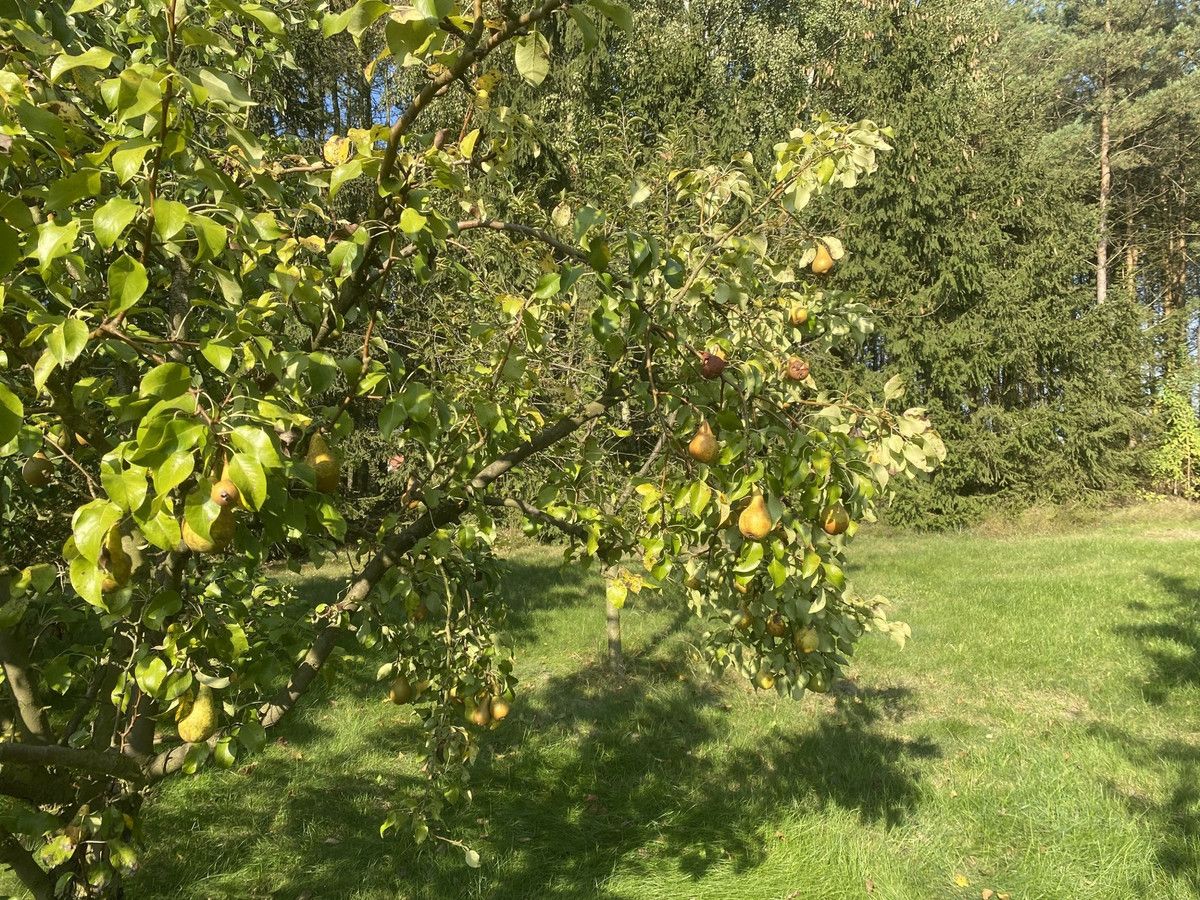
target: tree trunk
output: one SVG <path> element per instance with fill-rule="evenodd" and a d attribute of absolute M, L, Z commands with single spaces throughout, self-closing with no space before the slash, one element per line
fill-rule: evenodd
<path fill-rule="evenodd" d="M 617 672 L 623 672 L 623 657 L 621 633 L 621 610 L 610 601 L 606 599 L 607 647 L 607 656 L 610 666 Z"/>
<path fill-rule="evenodd" d="M 1105 58 L 1101 64 L 1102 77 L 1100 97 L 1101 107 L 1099 146 L 1100 184 L 1098 203 L 1098 231 L 1096 255 L 1097 270 L 1096 277 L 1096 295 L 1098 304 L 1103 304 L 1106 300 L 1108 288 L 1108 218 L 1112 179 L 1110 154 L 1111 150 L 1110 115 L 1112 104 L 1111 87 L 1109 83 L 1107 60 L 1108 48 L 1106 39 Z M 1104 29 L 1107 38 L 1112 32 L 1111 15 L 1106 1 L 1106 15 Z"/>
<path fill-rule="evenodd" d="M 1098 305 L 1106 301 L 1108 287 L 1108 209 L 1110 200 L 1112 179 L 1110 158 L 1111 142 L 1107 87 L 1105 87 L 1104 107 L 1101 114 L 1099 151 L 1100 159 L 1100 187 L 1098 207 L 1099 219 L 1099 229 L 1096 252 L 1096 296 Z"/>

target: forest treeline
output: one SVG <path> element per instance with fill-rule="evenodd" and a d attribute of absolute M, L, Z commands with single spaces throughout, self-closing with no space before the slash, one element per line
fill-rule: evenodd
<path fill-rule="evenodd" d="M 764 161 L 792 128 L 821 114 L 880 122 L 894 128 L 893 151 L 882 160 L 883 177 L 817 205 L 822 233 L 852 232 L 851 251 L 828 282 L 870 298 L 877 329 L 855 359 L 843 359 L 846 379 L 864 363 L 882 380 L 901 372 L 946 439 L 949 459 L 935 478 L 905 491 L 889 513 L 894 523 L 946 527 L 969 523 L 987 512 L 1036 503 L 1104 500 L 1153 490 L 1195 496 L 1200 437 L 1194 405 L 1200 229 L 1200 35 L 1196 2 L 1144 0 L 1039 4 L 976 0 L 823 0 L 806 4 L 749 0 L 656 0 L 636 9 L 639 27 L 627 32 L 579 15 L 546 34 L 554 63 L 536 91 L 516 75 L 512 55 L 494 65 L 489 101 L 509 107 L 515 130 L 537 123 L 536 148 L 514 170 L 548 222 L 566 189 L 605 198 L 630 189 L 645 166 L 683 167 L 724 159 L 747 145 Z M 320 53 L 299 34 L 294 78 L 268 107 L 280 130 L 314 141 L 386 118 L 409 102 L 418 75 L 371 65 L 384 47 L 344 36 L 344 54 Z M 390 453 L 368 434 L 346 449 L 364 482 L 374 484 Z M 356 197 L 343 193 L 346 217 L 353 220 Z M 439 122 L 456 135 L 466 123 Z"/>

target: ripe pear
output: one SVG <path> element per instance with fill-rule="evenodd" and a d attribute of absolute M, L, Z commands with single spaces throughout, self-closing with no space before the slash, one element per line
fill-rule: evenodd
<path fill-rule="evenodd" d="M 762 669 L 755 677 L 755 682 L 758 687 L 763 690 L 769 690 L 773 688 L 775 684 L 775 679 L 772 674 Z"/>
<path fill-rule="evenodd" d="M 27 460 L 22 467 L 22 478 L 29 485 L 33 487 L 44 487 L 50 483 L 53 471 L 53 465 L 45 455 L 39 451 Z"/>
<path fill-rule="evenodd" d="M 401 674 L 396 676 L 389 688 L 388 696 L 390 701 L 395 704 L 400 705 L 410 702 L 414 697 L 414 690 L 405 676 Z"/>
<path fill-rule="evenodd" d="M 487 695 L 483 695 L 474 706 L 471 707 L 468 712 L 468 720 L 473 724 L 480 727 L 485 727 L 492 721 L 491 700 Z"/>
<path fill-rule="evenodd" d="M 785 375 L 787 379 L 794 381 L 804 381 L 810 375 L 810 365 L 800 357 L 792 356 L 788 360 L 785 369 Z"/>
<path fill-rule="evenodd" d="M 316 489 L 322 493 L 331 494 L 337 491 L 340 480 L 340 464 L 331 450 L 325 437 L 319 432 L 314 434 L 310 442 L 306 461 L 314 470 L 316 476 L 315 483 Z"/>
<path fill-rule="evenodd" d="M 718 441 L 707 421 L 703 421 L 688 445 L 688 453 L 699 462 L 711 465 L 718 457 L 720 450 Z"/>
<path fill-rule="evenodd" d="M 816 254 L 811 264 L 811 271 L 815 274 L 819 275 L 828 273 L 833 267 L 834 263 L 833 259 L 824 243 L 817 242 Z"/>
<path fill-rule="evenodd" d="M 850 519 L 847 510 L 840 502 L 835 502 L 826 508 L 822 515 L 822 528 L 828 535 L 839 535 L 844 533 L 849 526 Z"/>
<path fill-rule="evenodd" d="M 727 365 L 727 361 L 722 357 L 712 353 L 705 351 L 700 354 L 701 358 L 701 375 L 707 379 L 716 379 L 720 377 Z"/>
<path fill-rule="evenodd" d="M 233 539 L 235 528 L 235 521 L 231 507 L 226 506 L 222 508 L 210 527 L 210 536 L 207 540 L 193 530 L 185 517 L 182 521 L 181 531 L 183 540 L 186 546 L 195 553 L 205 554 L 223 551 L 229 546 Z"/>
<path fill-rule="evenodd" d="M 101 588 L 103 593 L 109 593 L 127 584 L 131 576 L 132 570 L 132 560 L 129 554 L 124 550 L 120 533 L 117 526 L 112 526 L 106 535 L 104 549 L 105 563 L 104 568 L 106 573 Z"/>
<path fill-rule="evenodd" d="M 789 312 L 789 320 L 791 325 L 795 327 L 801 327 L 808 321 L 809 313 L 808 307 L 798 303 L 792 305 Z"/>
<path fill-rule="evenodd" d="M 816 651 L 819 646 L 819 636 L 816 628 L 810 626 L 797 633 L 794 638 L 794 646 L 806 655 Z"/>
<path fill-rule="evenodd" d="M 774 612 L 767 618 L 766 629 L 767 633 L 773 637 L 779 638 L 784 636 L 787 632 L 787 625 L 782 615 L 778 612 Z"/>
<path fill-rule="evenodd" d="M 492 701 L 491 708 L 491 715 L 494 722 L 500 721 L 507 717 L 511 710 L 510 704 L 504 698 L 498 698 Z"/>
<path fill-rule="evenodd" d="M 741 606 L 738 611 L 734 620 L 734 624 L 739 630 L 747 631 L 753 626 L 753 617 L 749 610 L 746 606 Z"/>
<path fill-rule="evenodd" d="M 206 741 L 217 731 L 219 722 L 219 709 L 213 690 L 206 685 L 201 685 L 197 697 L 190 710 L 179 720 L 177 725 L 179 737 L 187 743 L 200 743 Z"/>
<path fill-rule="evenodd" d="M 768 536 L 772 530 L 773 524 L 765 502 L 760 493 L 755 493 L 750 503 L 739 515 L 738 524 L 742 535 L 748 539 L 757 540 L 762 540 Z"/>
<path fill-rule="evenodd" d="M 240 491 L 231 479 L 224 477 L 212 485 L 210 496 L 213 502 L 222 507 L 237 506 L 240 499 Z"/>

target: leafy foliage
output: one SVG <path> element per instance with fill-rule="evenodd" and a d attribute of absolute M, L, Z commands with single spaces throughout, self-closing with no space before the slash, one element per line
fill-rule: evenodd
<path fill-rule="evenodd" d="M 503 47 L 525 84 L 545 83 L 555 62 L 541 29 L 634 28 L 629 10 L 606 0 L 571 6 L 551 0 L 523 12 L 427 1 L 402 9 L 366 0 L 316 18 L 296 3 L 76 2 L 69 10 L 14 1 L 0 7 L 0 34 L 8 51 L 0 75 L 0 330 L 0 494 L 6 542 L 0 557 L 0 644 L 13 718 L 0 750 L 5 792 L 17 804 L 0 837 L 5 860 L 39 896 L 110 894 L 137 860 L 138 810 L 148 783 L 254 753 L 340 647 L 387 647 L 396 657 L 379 678 L 405 676 L 425 727 L 429 792 L 385 819 L 383 831 L 437 839 L 448 808 L 468 797 L 478 734 L 516 687 L 498 627 L 491 548 L 500 509 L 568 535 L 571 557 L 625 567 L 610 589 L 614 597 L 686 578 L 691 605 L 709 624 L 706 648 L 715 667 L 732 666 L 787 695 L 826 689 L 865 630 L 907 633 L 846 585 L 846 544 L 899 477 L 929 473 L 946 453 L 923 408 L 904 408 L 901 378 L 871 393 L 840 390 L 833 360 L 853 353 L 872 331 L 866 308 L 850 291 L 820 287 L 814 274 L 846 255 L 838 234 L 798 227 L 810 208 L 872 174 L 891 132 L 821 116 L 776 143 L 770 166 L 747 154 L 699 166 L 647 165 L 607 209 L 566 191 L 549 213 L 517 171 L 546 147 L 532 118 L 500 102 L 502 74 L 484 66 Z M 318 145 L 281 132 L 276 76 L 292 77 L 291 33 L 319 26 L 325 39 L 382 45 L 376 66 L 405 68 L 419 84 L 392 122 L 342 129 Z M 390 476 L 405 487 L 397 503 L 359 503 L 351 531 L 338 492 L 354 485 L 338 454 L 360 428 L 391 444 Z M 357 573 L 334 604 L 294 595 L 269 564 L 318 565 L 332 553 L 347 553 Z M 683 449 L 702 420 L 718 432 L 719 457 L 699 464 Z M 417 130 L 433 107 L 461 125 L 457 133 Z M 752 497 L 768 512 L 753 530 L 738 519 Z"/>

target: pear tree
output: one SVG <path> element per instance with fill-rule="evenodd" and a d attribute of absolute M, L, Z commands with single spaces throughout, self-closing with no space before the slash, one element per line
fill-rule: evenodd
<path fill-rule="evenodd" d="M 763 688 L 794 696 L 828 689 L 864 631 L 907 632 L 847 585 L 844 554 L 859 524 L 871 520 L 892 479 L 931 471 L 945 452 L 921 409 L 904 409 L 896 379 L 878 397 L 846 395 L 833 374 L 839 350 L 870 333 L 864 305 L 824 282 L 847 251 L 836 234 L 809 233 L 806 207 L 873 174 L 889 133 L 872 123 L 818 119 L 782 136 L 771 160 L 740 158 L 646 172 L 607 208 L 570 195 L 548 210 L 530 197 L 518 169 L 545 137 L 504 103 L 506 84 L 542 85 L 551 67 L 549 28 L 569 28 L 593 45 L 601 28 L 632 28 L 630 11 L 612 0 L 358 2 L 335 9 L 286 0 L 8 0 L 0 5 L 0 666 L 0 858 L 37 898 L 113 896 L 155 836 L 142 832 L 139 813 L 156 782 L 255 754 L 335 657 L 382 653 L 380 693 L 421 718 L 428 792 L 380 819 L 382 833 L 419 843 L 450 829 L 452 808 L 469 800 L 481 735 L 507 717 L 518 688 L 503 642 L 493 546 L 499 522 L 510 515 L 564 535 L 571 560 L 604 566 L 613 605 L 642 590 L 668 589 L 700 617 L 713 670 L 735 668 Z M 289 41 L 299 31 L 377 43 L 376 68 L 411 86 L 388 121 L 368 121 L 315 145 L 272 128 L 275 76 L 295 68 Z M 361 429 L 379 430 L 410 489 L 376 521 L 348 523 L 338 446 Z M 316 598 L 288 572 L 337 555 L 348 555 L 354 573 L 334 602 Z"/>

